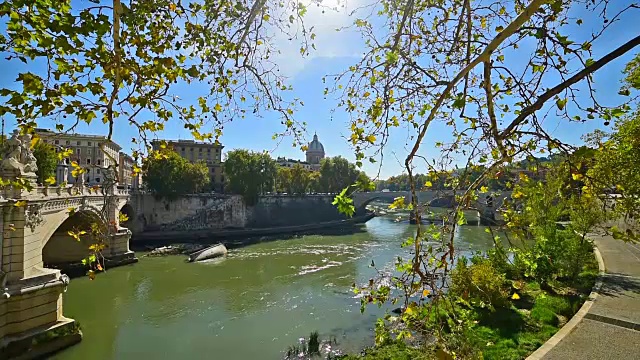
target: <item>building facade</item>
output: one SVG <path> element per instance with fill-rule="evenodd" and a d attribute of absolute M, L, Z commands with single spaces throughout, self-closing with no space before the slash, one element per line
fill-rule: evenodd
<path fill-rule="evenodd" d="M 36 129 L 36 133 L 41 139 L 55 148 L 57 152 L 67 149 L 73 150 L 73 153 L 68 158 L 63 160 L 58 166 L 68 167 L 66 182 L 70 184 L 74 183 L 80 180 L 72 175 L 71 163 L 76 162 L 81 167 L 85 169 L 85 173 L 82 174 L 84 182 L 89 186 L 104 184 L 104 169 L 112 165 L 118 165 L 120 161 L 120 153 L 121 147 L 113 141 L 108 141 L 106 137 L 98 135 L 74 134 L 57 133 L 46 129 Z M 66 179 L 59 178 L 56 180 L 60 183 Z M 64 172 L 57 171 L 58 176 Z M 104 152 L 100 147 L 104 144 Z"/>
<path fill-rule="evenodd" d="M 317 134 L 314 134 L 313 140 L 308 144 L 306 154 L 306 161 L 291 159 L 283 157 L 278 157 L 276 160 L 279 166 L 284 167 L 291 168 L 296 165 L 300 165 L 305 169 L 311 171 L 318 171 L 320 167 L 321 160 L 325 158 L 325 153 L 323 145 L 318 139 Z"/>
<path fill-rule="evenodd" d="M 313 170 L 312 166 L 308 162 L 299 160 L 284 158 L 286 157 L 278 157 L 276 160 L 279 166 L 288 168 L 292 168 L 296 165 L 300 165 L 301 166 L 305 169 L 310 171 Z"/>
<path fill-rule="evenodd" d="M 325 158 L 325 152 L 324 148 L 322 144 L 318 139 L 317 134 L 314 134 L 313 140 L 309 143 L 308 148 L 306 152 L 306 162 L 310 164 L 312 170 L 320 170 L 320 164 L 321 160 Z"/>
<path fill-rule="evenodd" d="M 119 185 L 126 187 L 124 188 L 134 187 L 133 171 L 133 167 L 135 163 L 134 159 L 129 155 L 123 152 L 119 152 L 119 158 L 118 175 Z"/>
<path fill-rule="evenodd" d="M 211 182 L 215 191 L 222 192 L 224 188 L 224 175 L 222 157 L 222 151 L 223 147 L 220 143 L 198 142 L 191 140 L 157 140 L 152 142 L 152 146 L 154 150 L 160 150 L 162 144 L 166 144 L 170 148 L 182 157 L 193 163 L 200 161 L 204 162 L 209 170 L 209 174 Z"/>

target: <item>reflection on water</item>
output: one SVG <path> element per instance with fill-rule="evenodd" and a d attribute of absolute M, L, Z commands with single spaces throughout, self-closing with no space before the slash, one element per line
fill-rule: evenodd
<path fill-rule="evenodd" d="M 363 316 L 359 311 L 359 302 L 350 291 L 351 283 L 368 281 L 376 271 L 369 266 L 373 260 L 379 268 L 391 267 L 396 256 L 409 250 L 400 249 L 400 243 L 414 233 L 413 227 L 404 221 L 396 222 L 392 214 L 374 219 L 363 225 L 363 231 L 352 234 L 324 236 L 314 235 L 262 243 L 231 250 L 225 260 L 198 264 L 186 263 L 182 257 L 141 258 L 139 264 L 110 270 L 93 281 L 83 278 L 72 281 L 64 298 L 65 314 L 79 321 L 85 336 L 81 343 L 57 355 L 56 359 L 137 359 L 141 358 L 228 359 L 280 359 L 283 350 L 316 329 L 324 339 L 334 335 L 344 350 L 355 351 L 372 343 L 372 330 L 375 320 L 385 309 L 369 308 Z M 493 243 L 482 227 L 463 227 L 455 234 L 458 249 L 474 251 L 485 249 Z"/>

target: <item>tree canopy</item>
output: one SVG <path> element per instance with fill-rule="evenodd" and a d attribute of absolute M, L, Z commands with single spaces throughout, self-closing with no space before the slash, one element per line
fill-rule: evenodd
<path fill-rule="evenodd" d="M 360 173 L 356 166 L 341 156 L 334 157 L 329 157 L 322 160 L 320 165 L 318 185 L 318 191 L 329 193 L 338 193 L 344 189 L 354 184 L 358 180 Z"/>
<path fill-rule="evenodd" d="M 273 191 L 278 170 L 278 166 L 274 159 L 266 152 L 255 152 L 242 149 L 238 149 L 226 153 L 226 157 L 224 165 L 225 177 L 227 183 L 224 188 L 233 193 L 242 195 L 248 205 L 255 204 L 261 194 Z"/>
<path fill-rule="evenodd" d="M 143 182 L 146 189 L 158 196 L 172 198 L 180 195 L 199 192 L 205 189 L 210 185 L 209 172 L 205 163 L 201 162 L 192 163 L 182 157 L 174 151 L 170 150 L 165 150 L 152 157 L 146 158 L 143 164 Z"/>
<path fill-rule="evenodd" d="M 276 191 L 291 194 L 303 195 L 308 193 L 317 191 L 317 184 L 319 175 L 318 172 L 307 170 L 299 164 L 296 164 L 291 168 L 279 166 L 277 170 Z"/>
<path fill-rule="evenodd" d="M 38 141 L 33 148 L 33 154 L 36 159 L 37 167 L 36 175 L 38 184 L 44 184 L 51 185 L 55 184 L 55 174 L 58 162 L 58 156 L 53 146 L 42 141 Z"/>

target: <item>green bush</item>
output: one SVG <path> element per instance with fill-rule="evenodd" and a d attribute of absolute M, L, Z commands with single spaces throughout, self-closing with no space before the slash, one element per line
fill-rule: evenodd
<path fill-rule="evenodd" d="M 554 326 L 558 325 L 558 319 L 555 313 L 551 310 L 547 308 L 541 307 L 537 307 L 533 306 L 535 307 L 531 310 L 531 318 L 532 318 L 544 324 L 554 325 Z"/>
<path fill-rule="evenodd" d="M 466 259 L 461 258 L 458 262 L 456 267 L 452 273 L 450 290 L 452 294 L 459 296 L 475 306 L 484 307 L 505 307 L 509 305 L 508 294 L 506 283 L 505 275 L 497 271 L 488 260 L 484 260 L 468 265 Z"/>
<path fill-rule="evenodd" d="M 576 280 L 587 264 L 593 259 L 592 244 L 585 239 L 577 235 L 571 230 L 546 229 L 539 231 L 545 235 L 538 237 L 534 245 L 529 249 L 518 251 L 515 254 L 515 267 L 524 269 L 524 276 L 535 279 L 541 283 L 547 283 L 552 280 L 559 278 L 565 279 L 572 282 Z"/>
<path fill-rule="evenodd" d="M 570 317 L 574 314 L 573 307 L 572 303 L 567 299 L 562 297 L 556 296 L 550 296 L 546 295 L 544 296 L 538 296 L 535 301 L 534 309 L 539 308 L 543 308 L 548 309 L 554 313 L 568 317 Z"/>

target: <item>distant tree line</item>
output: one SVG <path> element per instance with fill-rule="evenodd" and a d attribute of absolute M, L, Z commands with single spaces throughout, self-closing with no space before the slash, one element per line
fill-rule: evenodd
<path fill-rule="evenodd" d="M 368 184 L 373 184 L 364 172 L 358 170 L 355 165 L 340 156 L 325 158 L 321 162 L 319 171 L 310 171 L 298 164 L 290 168 L 279 166 L 276 161 L 267 152 L 255 152 L 243 149 L 227 152 L 224 166 L 226 183 L 224 191 L 242 195 L 248 204 L 254 204 L 260 195 L 273 192 L 300 195 L 311 193 L 337 193 L 350 186 L 357 183 L 360 189 L 368 188 Z"/>
<path fill-rule="evenodd" d="M 414 178 L 416 190 L 420 191 L 429 190 L 438 190 L 465 189 L 479 178 L 486 169 L 484 165 L 473 165 L 463 169 L 456 169 L 449 171 L 432 172 L 428 174 L 415 174 Z M 484 180 L 481 186 L 485 187 L 489 190 L 507 190 L 511 188 L 512 184 L 518 180 L 521 174 L 526 174 L 528 178 L 542 179 L 546 171 L 544 164 L 548 164 L 559 160 L 557 155 L 549 157 L 530 157 L 503 167 L 494 177 Z M 379 180 L 375 181 L 375 187 L 377 191 L 385 190 L 396 191 L 410 191 L 410 185 L 408 174 L 400 174 L 402 175 L 392 176 L 385 180 Z"/>

